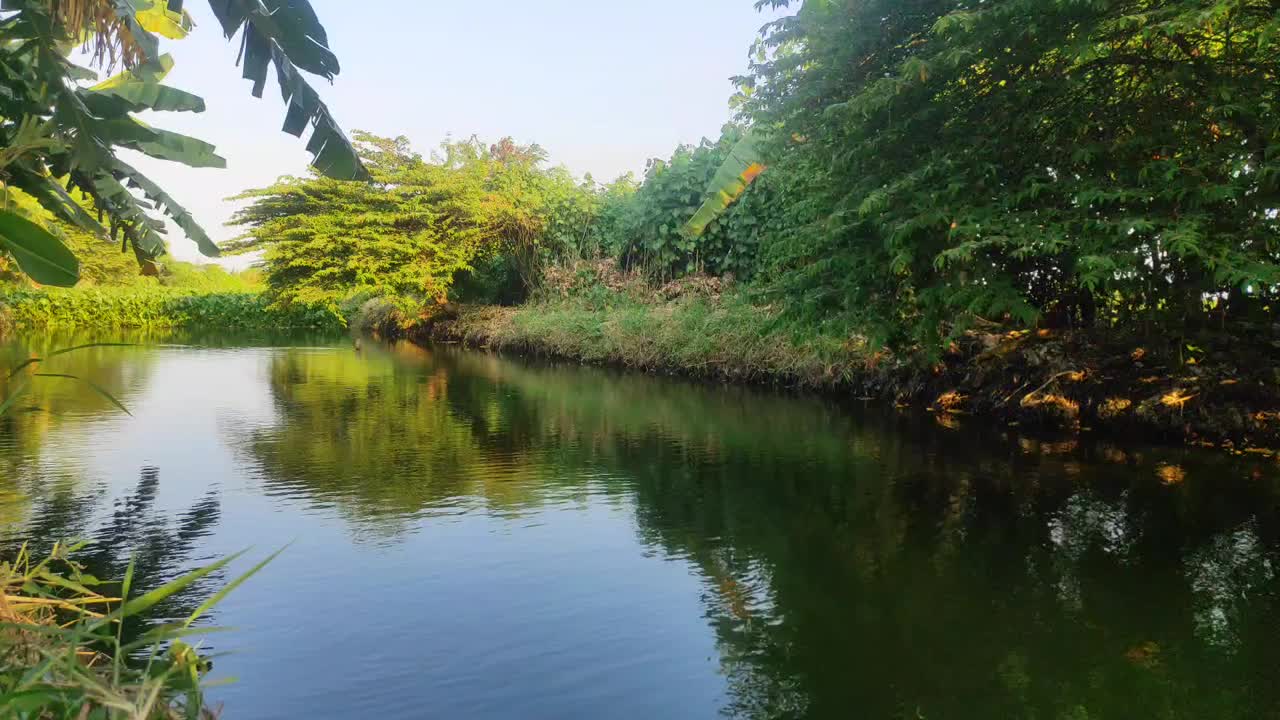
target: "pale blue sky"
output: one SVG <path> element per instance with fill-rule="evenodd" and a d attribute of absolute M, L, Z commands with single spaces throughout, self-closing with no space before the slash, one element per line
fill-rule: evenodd
<path fill-rule="evenodd" d="M 730 116 L 727 101 L 733 90 L 729 77 L 746 71 L 749 48 L 758 28 L 771 17 L 755 12 L 752 0 L 493 0 L 482 2 L 417 0 L 312 0 L 343 66 L 333 86 L 317 78 L 315 85 L 345 128 L 410 137 L 419 151 L 427 153 L 449 134 L 494 140 L 505 135 L 546 147 L 553 162 L 606 181 L 628 171 L 642 172 L 647 158 L 668 156 L 676 145 L 715 135 Z M 222 199 L 245 188 L 266 185 L 280 175 L 301 173 L 309 162 L 301 141 L 279 132 L 284 110 L 273 80 L 262 100 L 253 99 L 234 64 L 239 44 L 226 42 L 205 1 L 187 0 L 198 28 L 184 41 L 165 43 L 178 62 L 167 83 L 202 95 L 209 105 L 205 114 L 151 113 L 147 122 L 213 142 L 228 161 L 227 170 L 195 169 L 141 159 L 137 164 L 193 212 L 216 240 L 232 237 L 236 230 L 222 226 L 235 208 Z M 191 243 L 175 234 L 171 246 L 175 257 L 191 260 L 199 257 Z"/>

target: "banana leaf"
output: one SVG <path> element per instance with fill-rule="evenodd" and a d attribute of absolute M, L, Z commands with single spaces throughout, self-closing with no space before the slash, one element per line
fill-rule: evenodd
<path fill-rule="evenodd" d="M 166 252 L 165 240 L 160 236 L 166 231 L 163 221 L 150 217 L 140 201 L 118 180 L 112 174 L 100 173 L 90 177 L 76 172 L 72 177 L 77 187 L 91 194 L 97 206 L 104 209 L 112 218 L 114 230 L 123 232 L 136 251 L 147 259 L 158 257 Z"/>
<path fill-rule="evenodd" d="M 182 229 L 188 238 L 196 242 L 201 253 L 209 257 L 221 256 L 220 250 L 190 213 L 152 181 L 125 162 L 116 160 L 116 175 L 130 186 L 138 189 L 162 211 L 170 217 L 178 227 Z"/>
<path fill-rule="evenodd" d="M 746 190 L 749 186 L 765 169 L 754 137 L 748 134 L 734 146 L 710 183 L 704 203 L 683 228 L 683 232 L 689 237 L 699 237 L 704 234 L 709 225 L 724 214 L 727 210 Z"/>
<path fill-rule="evenodd" d="M 210 0 L 210 6 L 229 39 L 242 32 L 240 60 L 243 78 L 253 81 L 252 94 L 262 98 L 270 66 L 274 64 L 283 99 L 287 107 L 283 131 L 300 137 L 309 125 L 313 130 L 307 146 L 317 171 L 328 177 L 343 180 L 366 180 L 370 178 L 355 149 L 317 93 L 302 76 L 298 68 L 331 80 L 341 71 L 338 60 L 328 46 L 327 34 L 308 0 Z"/>
<path fill-rule="evenodd" d="M 178 40 L 185 38 L 194 25 L 188 13 L 182 10 L 180 2 L 175 3 L 164 0 L 134 0 L 136 11 L 136 17 L 140 25 L 145 29 L 169 39 Z"/>
<path fill-rule="evenodd" d="M 215 153 L 215 146 L 199 139 L 149 126 L 132 117 L 124 117 L 101 122 L 101 132 L 112 144 L 140 151 L 155 158 L 182 163 L 192 167 L 203 167 L 226 168 L 226 160 Z"/>
<path fill-rule="evenodd" d="M 153 139 L 135 143 L 132 147 L 152 157 L 179 162 L 194 167 L 226 168 L 226 160 L 214 152 L 215 146 L 199 139 L 168 131 L 151 128 L 155 135 Z"/>
<path fill-rule="evenodd" d="M 71 251 L 51 232 L 29 220 L 9 211 L 0 211 L 0 247 L 9 252 L 23 271 L 36 282 L 46 286 L 73 287 L 79 280 L 79 262 Z"/>
<path fill-rule="evenodd" d="M 25 192 L 37 200 L 41 206 L 58 218 L 82 229 L 98 235 L 105 235 L 104 229 L 67 191 L 62 182 L 44 172 L 36 172 L 22 163 L 14 163 L 7 168 L 9 184 Z"/>
<path fill-rule="evenodd" d="M 201 112 L 205 111 L 205 100 L 193 94 L 160 84 L 172 68 L 174 63 L 171 55 L 165 54 L 155 61 L 121 73 L 87 89 L 86 99 L 107 96 L 120 99 L 126 104 L 125 111 L 134 112 L 149 109 L 160 111 L 180 111 Z M 91 100 L 88 104 L 102 116 L 107 112 L 93 107 Z"/>
<path fill-rule="evenodd" d="M 156 60 L 159 56 L 159 42 L 157 37 L 145 27 L 139 19 L 137 8 L 132 0 L 112 0 L 111 5 L 115 13 L 147 60 Z"/>

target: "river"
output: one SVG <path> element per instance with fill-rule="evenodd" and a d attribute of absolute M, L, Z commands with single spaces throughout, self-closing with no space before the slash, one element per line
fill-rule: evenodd
<path fill-rule="evenodd" d="M 257 341 L 132 337 L 137 347 L 95 348 L 59 357 L 43 369 L 87 376 L 124 402 L 130 417 L 82 384 L 45 379 L 0 422 L 0 524 L 8 541 L 94 537 L 87 552 L 101 572 L 120 572 L 132 553 L 150 585 L 218 557 L 251 547 L 246 557 L 202 589 L 206 592 L 282 546 L 280 557 L 215 609 L 210 622 L 235 629 L 203 640 L 215 657 L 212 678 L 238 678 L 210 692 L 228 720 L 290 718 L 1046 718 L 1259 718 L 1280 716 L 1280 554 L 1280 472 L 1268 457 L 1028 437 L 969 418 L 935 418 L 876 405 L 523 361 L 461 350 L 298 338 Z M 0 360 L 8 365 L 78 338 L 39 338 L 0 345 Z M 185 598 L 160 611 L 179 615 Z"/>

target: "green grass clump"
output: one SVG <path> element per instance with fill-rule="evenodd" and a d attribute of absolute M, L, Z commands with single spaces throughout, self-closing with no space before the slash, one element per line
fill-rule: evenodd
<path fill-rule="evenodd" d="M 125 622 L 226 566 L 236 555 L 194 571 L 156 589 L 136 596 L 131 595 L 132 563 L 119 584 L 104 583 L 88 574 L 71 556 L 80 546 L 55 545 L 49 556 L 37 563 L 24 546 L 11 561 L 0 562 L 0 717 L 22 720 L 68 719 L 83 720 L 198 720 L 217 717 L 205 704 L 203 682 L 211 663 L 186 641 L 211 631 L 192 624 L 231 591 L 267 564 L 274 555 L 205 600 L 184 621 L 155 626 L 135 637 L 126 637 Z"/>
<path fill-rule="evenodd" d="M 0 292 L 0 330 L 64 328 L 85 329 L 219 327 L 238 330 L 269 329 L 340 329 L 343 325 L 340 317 L 328 308 L 295 305 L 287 308 L 272 304 L 262 293 L 238 291 L 211 291 L 183 288 L 148 287 L 144 288 L 93 288 L 62 290 L 49 288 L 36 290 L 18 289 Z"/>

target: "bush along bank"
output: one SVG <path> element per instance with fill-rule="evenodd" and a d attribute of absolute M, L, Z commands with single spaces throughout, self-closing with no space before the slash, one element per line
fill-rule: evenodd
<path fill-rule="evenodd" d="M 742 291 L 708 280 L 678 282 L 656 289 L 590 278 L 582 287 L 552 288 L 535 301 L 516 307 L 450 305 L 406 332 L 415 342 L 454 342 L 477 348 L 718 380 L 764 383 L 819 390 L 928 410 L 946 427 L 971 421 L 998 422 L 1028 430 L 1095 433 L 1269 454 L 1280 447 L 1280 373 L 1269 358 L 1276 349 L 1261 330 L 1247 343 L 1236 333 L 1198 336 L 1196 342 L 1099 330 L 976 330 L 965 333 L 935 359 L 873 349 L 860 338 L 840 337 L 785 325 L 772 308 L 751 303 Z"/>
<path fill-rule="evenodd" d="M 0 293 L 0 332 L 53 329 L 183 328 L 224 329 L 229 331 L 278 329 L 341 330 L 344 326 L 342 316 L 327 307 L 295 304 L 285 308 L 274 304 L 262 294 L 251 292 L 213 292 L 185 289 L 161 288 L 97 288 L 64 290 L 51 288 L 35 290 L 12 290 Z"/>

